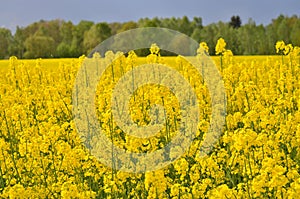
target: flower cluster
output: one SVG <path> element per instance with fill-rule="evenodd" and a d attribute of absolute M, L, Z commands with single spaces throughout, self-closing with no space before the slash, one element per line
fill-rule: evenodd
<path fill-rule="evenodd" d="M 166 64 L 179 72 L 193 88 L 197 96 L 200 110 L 198 129 L 191 145 L 184 155 L 165 168 L 144 173 L 128 173 L 112 169 L 103 164 L 94 157 L 83 144 L 76 129 L 72 112 L 72 92 L 77 72 L 86 58 L 82 57 L 78 59 L 22 60 L 12 57 L 8 61 L 0 63 L 1 76 L 0 85 L 0 198 L 7 198 L 175 198 L 297 198 L 300 193 L 300 78 L 299 48 L 279 43 L 275 48 L 292 56 L 288 65 L 277 56 L 265 57 L 258 56 L 238 57 L 229 54 L 223 57 L 222 73 L 227 95 L 227 107 L 226 124 L 221 138 L 210 153 L 202 157 L 198 154 L 209 127 L 212 113 L 210 95 L 206 85 L 201 76 L 193 66 L 182 57 L 164 57 L 159 55 L 159 48 L 156 44 L 151 47 L 151 55 L 147 58 L 137 57 L 132 50 L 127 57 L 121 53 L 106 52 L 105 59 L 95 54 L 93 61 L 106 65 L 109 61 L 114 60 L 102 74 L 97 88 L 95 104 L 98 120 L 104 133 L 114 145 L 127 151 L 138 153 L 148 153 L 164 148 L 178 132 L 178 128 L 184 121 L 183 114 L 185 110 L 180 110 L 180 104 L 171 90 L 163 86 L 148 84 L 137 89 L 129 101 L 129 113 L 133 122 L 140 126 L 146 126 L 155 121 L 164 121 L 161 129 L 150 138 L 138 138 L 130 135 L 116 124 L 112 115 L 111 100 L 113 88 L 121 77 L 139 65 L 157 63 Z M 182 150 L 180 147 L 171 149 L 168 155 L 155 158 L 171 160 Z M 224 54 L 226 44 L 224 40 L 219 40 L 216 49 L 217 53 Z M 152 109 L 153 105 L 162 106 L 163 114 L 158 113 L 162 109 Z M 200 46 L 207 51 L 203 42 Z"/>

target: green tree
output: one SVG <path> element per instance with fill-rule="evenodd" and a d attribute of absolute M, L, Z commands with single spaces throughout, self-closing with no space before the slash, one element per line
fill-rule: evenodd
<path fill-rule="evenodd" d="M 201 35 L 201 33 L 202 29 L 197 28 L 196 27 L 191 35 L 191 38 L 198 42 L 198 43 L 202 41 L 203 39 Z"/>
<path fill-rule="evenodd" d="M 300 19 L 298 19 L 294 24 L 291 30 L 290 37 L 291 43 L 295 46 L 300 46 Z"/>
<path fill-rule="evenodd" d="M 60 57 L 67 58 L 76 56 L 76 50 L 74 53 L 72 46 L 69 44 L 65 42 L 61 42 L 56 48 L 56 53 L 55 53 L 57 57 Z"/>
<path fill-rule="evenodd" d="M 26 39 L 26 35 L 24 29 L 17 26 L 16 31 L 13 37 L 13 39 L 10 46 L 9 50 L 9 54 L 12 55 L 17 56 L 19 58 L 23 58 L 23 56 L 25 52 L 25 45 L 24 43 Z"/>
<path fill-rule="evenodd" d="M 201 42 L 202 38 L 201 37 L 201 32 L 203 28 L 202 22 L 202 18 L 200 17 L 194 17 L 192 23 L 191 21 L 192 30 L 193 30 L 190 36 L 195 40 L 198 42 Z"/>
<path fill-rule="evenodd" d="M 112 22 L 114 23 L 110 23 L 109 26 L 111 30 L 111 34 L 113 35 L 117 34 L 120 30 L 122 28 L 123 24 L 118 22 Z"/>
<path fill-rule="evenodd" d="M 59 44 L 62 40 L 62 38 L 60 32 L 61 27 L 63 23 L 66 23 L 62 20 L 57 19 L 57 20 L 46 21 L 42 20 L 37 24 L 37 28 L 38 27 L 34 33 L 30 35 L 36 34 L 42 36 L 50 37 L 54 40 L 54 44 L 55 46 L 59 45 Z"/>
<path fill-rule="evenodd" d="M 0 57 L 1 59 L 6 58 L 9 56 L 9 49 L 10 45 L 12 42 L 13 37 L 12 36 L 11 31 L 5 28 L 0 28 Z"/>
<path fill-rule="evenodd" d="M 111 30 L 107 23 L 102 22 L 104 23 L 99 23 L 92 26 L 90 30 L 87 31 L 84 35 L 84 39 L 83 43 L 84 49 L 85 52 L 88 53 L 94 48 L 107 38 L 111 36 Z"/>
<path fill-rule="evenodd" d="M 138 28 L 138 24 L 136 22 L 130 21 L 129 22 L 123 23 L 122 27 L 120 27 L 122 28 L 118 30 L 118 33 L 132 29 Z"/>
<path fill-rule="evenodd" d="M 35 34 L 35 35 L 28 37 L 25 42 L 26 53 L 24 55 L 25 58 L 46 58 L 53 57 L 53 55 L 55 52 L 55 42 L 53 38 L 52 37 Z"/>
<path fill-rule="evenodd" d="M 73 34 L 73 38 L 71 48 L 72 54 L 74 57 L 78 57 L 86 53 L 84 50 L 84 44 L 83 46 L 84 37 L 85 33 L 90 30 L 90 29 L 94 24 L 94 22 L 90 21 L 82 20 L 74 27 Z"/>
<path fill-rule="evenodd" d="M 193 31 L 193 27 L 191 27 L 191 23 L 187 16 L 183 16 L 182 19 L 179 20 L 179 22 L 180 32 L 181 32 L 189 36 L 191 35 Z"/>
<path fill-rule="evenodd" d="M 136 22 L 132 21 L 122 23 L 116 22 L 108 24 L 106 23 L 100 23 L 96 24 L 91 21 L 80 21 L 76 26 L 69 21 L 57 20 L 48 21 L 42 20 L 31 24 L 25 27 L 17 27 L 15 34 L 12 36 L 9 30 L 1 29 L 0 38 L 0 57 L 2 58 L 14 55 L 20 58 L 39 57 L 78 57 L 88 52 L 104 40 L 113 34 L 139 27 L 163 27 L 175 30 L 183 33 L 193 38 L 198 42 L 205 41 L 208 45 L 211 56 L 215 53 L 214 49 L 217 40 L 221 37 L 225 39 L 227 43 L 227 48 L 232 50 L 234 54 L 275 54 L 274 45 L 279 40 L 283 40 L 294 45 L 300 46 L 300 20 L 297 15 L 289 16 L 280 15 L 267 25 L 256 25 L 254 21 L 250 19 L 247 24 L 242 25 L 239 16 L 233 16 L 229 22 L 222 22 L 214 23 L 204 26 L 202 24 L 202 18 L 196 16 L 191 20 L 186 16 L 181 17 L 161 18 L 156 17 L 152 18 L 142 18 Z M 149 55 L 149 49 L 141 49 L 135 52 L 140 55 Z M 117 42 L 116 45 L 121 46 L 126 46 L 126 41 L 122 43 Z M 169 53 L 162 50 L 161 53 L 167 55 Z M 179 46 L 178 39 L 174 45 Z"/>
<path fill-rule="evenodd" d="M 161 27 L 169 28 L 170 29 L 179 31 L 179 18 L 172 17 L 170 18 L 165 18 L 161 19 L 160 26 L 161 24 Z"/>
<path fill-rule="evenodd" d="M 241 44 L 239 48 L 240 52 L 245 55 L 250 55 L 254 53 L 255 53 L 255 48 L 254 41 L 255 37 L 254 35 L 256 30 L 256 26 L 255 22 L 251 19 L 249 19 L 248 23 L 241 27 L 238 31 L 238 38 L 240 38 L 240 42 Z"/>
<path fill-rule="evenodd" d="M 201 37 L 202 41 L 205 41 L 209 47 L 209 53 L 210 55 L 214 55 L 215 53 L 214 48 L 216 45 L 216 44 L 218 37 L 220 37 L 217 25 L 214 23 L 213 23 L 206 26 L 204 26 L 200 34 L 200 39 Z"/>
<path fill-rule="evenodd" d="M 279 25 L 277 29 L 277 40 L 283 40 L 288 43 L 290 42 L 289 35 L 289 31 L 288 22 L 286 18 L 284 18 Z"/>
<path fill-rule="evenodd" d="M 161 24 L 161 20 L 157 17 L 156 17 L 152 19 L 147 18 L 143 18 L 138 21 L 139 27 L 162 27 Z"/>
<path fill-rule="evenodd" d="M 71 57 L 76 56 L 76 52 L 75 50 L 73 51 L 74 48 L 72 48 L 73 35 L 74 27 L 73 23 L 69 21 L 70 22 L 63 22 L 60 27 L 60 35 L 62 40 L 60 44 L 56 47 L 56 56 L 61 57 Z"/>
<path fill-rule="evenodd" d="M 232 15 L 231 20 L 229 24 L 231 27 L 236 28 L 240 28 L 242 23 L 242 22 L 239 16 L 233 16 Z"/>
<path fill-rule="evenodd" d="M 225 40 L 227 44 L 227 48 L 231 50 L 233 53 L 234 54 L 240 54 L 240 50 L 239 48 L 240 44 L 238 36 L 237 37 L 238 30 L 230 26 L 229 23 L 219 22 L 217 24 L 218 34 L 217 34 L 218 36 L 219 37 L 214 39 L 217 40 L 221 37 Z"/>
<path fill-rule="evenodd" d="M 70 21 L 66 22 L 62 22 L 61 26 L 60 27 L 59 32 L 62 42 L 69 44 L 71 44 L 73 39 L 73 32 L 75 27 L 74 26 L 72 22 Z"/>
<path fill-rule="evenodd" d="M 251 19 L 249 19 L 248 23 L 243 26 L 238 30 L 238 34 L 237 37 L 239 38 L 240 46 L 240 54 L 248 55 L 267 54 L 268 52 L 268 46 L 266 40 L 266 31 L 264 26 L 262 25 L 257 26 L 255 22 Z"/>

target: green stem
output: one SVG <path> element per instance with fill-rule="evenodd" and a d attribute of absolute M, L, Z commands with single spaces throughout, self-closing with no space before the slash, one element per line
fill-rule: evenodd
<path fill-rule="evenodd" d="M 223 64 L 222 53 L 220 56 L 220 61 L 221 71 L 223 71 Z"/>

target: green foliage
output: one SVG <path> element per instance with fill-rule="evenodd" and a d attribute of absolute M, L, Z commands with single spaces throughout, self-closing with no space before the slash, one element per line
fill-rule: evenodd
<path fill-rule="evenodd" d="M 85 52 L 88 53 L 100 43 L 106 39 L 111 36 L 111 30 L 108 24 L 106 23 L 99 23 L 94 25 L 84 34 L 83 47 Z"/>
<path fill-rule="evenodd" d="M 241 26 L 242 22 L 239 16 L 233 16 L 232 15 L 231 20 L 229 24 L 231 27 L 235 28 L 239 28 Z"/>
<path fill-rule="evenodd" d="M 132 29 L 138 28 L 138 24 L 136 22 L 130 21 L 128 22 L 126 22 L 122 25 L 121 26 L 119 30 L 117 31 L 118 33 Z"/>
<path fill-rule="evenodd" d="M 24 58 L 32 58 L 47 57 L 45 58 L 53 57 L 53 56 L 55 52 L 55 42 L 53 38 L 48 36 L 41 36 L 36 34 L 36 35 L 31 36 L 25 40 L 25 47 L 27 50 L 24 55 Z"/>
<path fill-rule="evenodd" d="M 104 22 L 98 23 L 82 20 L 76 25 L 69 21 L 58 20 L 46 21 L 42 20 L 31 24 L 26 27 L 17 27 L 16 31 L 13 36 L 10 30 L 3 28 L 0 29 L 0 59 L 7 58 L 11 56 L 16 56 L 20 58 L 53 57 L 78 57 L 84 54 L 87 54 L 102 41 L 115 34 L 131 29 L 145 27 L 162 27 L 172 29 L 183 33 L 191 37 L 198 42 L 206 42 L 209 47 L 209 55 L 215 55 L 214 48 L 219 37 L 224 38 L 227 43 L 227 48 L 231 50 L 235 55 L 259 55 L 275 54 L 274 44 L 280 40 L 299 46 L 300 44 L 300 19 L 297 15 L 289 16 L 280 15 L 268 25 L 258 25 L 250 18 L 246 24 L 241 24 L 241 20 L 239 16 L 232 16 L 229 22 L 219 22 L 210 24 L 203 26 L 201 17 L 195 17 L 191 20 L 186 16 L 181 17 L 160 18 L 156 17 L 152 18 L 142 18 L 136 22 L 132 21 L 122 23 L 118 22 L 110 23 L 109 24 Z M 149 55 L 149 49 L 141 49 L 136 51 L 137 54 L 144 56 Z M 162 51 L 163 55 L 173 55 L 169 53 Z M 173 44 L 180 47 L 180 41 Z"/>
<path fill-rule="evenodd" d="M 8 49 L 10 44 L 12 41 L 12 37 L 11 33 L 8 29 L 2 28 L 0 28 L 0 58 L 6 58 L 8 53 Z"/>

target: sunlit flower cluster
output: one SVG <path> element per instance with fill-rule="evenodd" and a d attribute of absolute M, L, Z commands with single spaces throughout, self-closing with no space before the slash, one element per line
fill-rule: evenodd
<path fill-rule="evenodd" d="M 98 120 L 103 131 L 113 144 L 123 149 L 137 153 L 148 153 L 165 147 L 175 136 L 180 125 L 184 121 L 178 100 L 171 90 L 163 86 L 155 85 L 145 85 L 137 89 L 129 101 L 129 112 L 133 122 L 141 126 L 146 126 L 155 121 L 164 121 L 163 126 L 154 136 L 147 138 L 139 138 L 129 135 L 117 126 L 112 116 L 111 103 L 112 90 L 121 77 L 139 65 L 159 63 L 175 68 L 192 86 L 197 96 L 200 110 L 198 130 L 192 144 L 182 157 L 163 169 L 141 173 L 128 173 L 111 169 L 96 159 L 82 143 L 82 139 L 78 135 L 72 112 L 73 105 L 72 92 L 77 72 L 86 58 L 73 59 L 35 60 L 19 60 L 12 56 L 0 69 L 3 73 L 0 80 L 0 198 L 7 198 L 175 198 L 297 198 L 300 193 L 300 71 L 299 48 L 279 42 L 275 45 L 278 53 L 282 51 L 282 56 L 235 57 L 232 53 L 225 49 L 226 44 L 225 40 L 219 40 L 215 51 L 223 56 L 222 61 L 217 57 L 213 58 L 217 66 L 221 71 L 227 93 L 227 108 L 226 121 L 221 138 L 210 153 L 201 158 L 198 154 L 209 127 L 211 118 L 211 108 L 210 95 L 205 83 L 194 67 L 182 57 L 164 57 L 159 55 L 160 49 L 156 44 L 151 46 L 151 54 L 146 58 L 138 57 L 132 50 L 127 54 L 107 52 L 103 59 L 98 53 L 92 59 L 100 63 L 108 63 L 114 60 L 104 72 L 101 77 L 97 88 L 95 104 Z M 182 149 L 173 147 L 167 157 L 156 157 L 160 159 L 173 159 Z M 155 104 L 163 107 L 165 120 L 151 108 Z M 199 53 L 207 52 L 208 48 L 205 43 L 201 43 Z"/>

